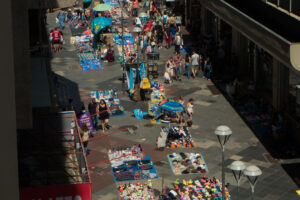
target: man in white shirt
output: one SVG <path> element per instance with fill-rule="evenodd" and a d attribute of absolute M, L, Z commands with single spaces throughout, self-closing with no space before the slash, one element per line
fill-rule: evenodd
<path fill-rule="evenodd" d="M 192 59 L 192 65 L 191 69 L 192 69 L 193 78 L 195 78 L 197 73 L 197 68 L 199 67 L 200 57 L 196 52 L 194 49 L 191 59 Z"/>

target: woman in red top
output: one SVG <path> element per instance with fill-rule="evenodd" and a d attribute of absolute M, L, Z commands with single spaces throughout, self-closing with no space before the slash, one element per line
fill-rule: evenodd
<path fill-rule="evenodd" d="M 139 4 L 138 0 L 134 0 L 133 3 L 133 16 L 136 17 L 138 16 L 138 12 Z"/>
<path fill-rule="evenodd" d="M 156 7 L 154 2 L 152 1 L 154 0 L 151 0 L 150 5 L 150 18 L 152 19 L 154 17 L 154 13 L 156 13 Z"/>

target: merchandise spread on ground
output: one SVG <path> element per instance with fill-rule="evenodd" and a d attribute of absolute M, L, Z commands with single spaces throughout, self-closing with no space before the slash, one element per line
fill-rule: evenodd
<path fill-rule="evenodd" d="M 185 153 L 181 152 L 181 153 L 178 154 L 178 153 L 169 154 L 167 157 L 168 159 L 172 170 L 175 175 L 189 174 L 206 173 L 208 172 L 208 169 L 203 157 L 200 153 Z"/>

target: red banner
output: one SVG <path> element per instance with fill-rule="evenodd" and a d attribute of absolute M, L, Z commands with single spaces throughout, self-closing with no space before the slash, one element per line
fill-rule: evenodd
<path fill-rule="evenodd" d="M 84 183 L 82 184 L 63 185 L 57 186 L 40 187 L 20 188 L 20 200 L 90 200 L 92 199 L 91 194 L 91 183 Z"/>

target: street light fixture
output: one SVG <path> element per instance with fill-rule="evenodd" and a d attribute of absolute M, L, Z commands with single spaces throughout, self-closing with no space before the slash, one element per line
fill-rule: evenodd
<path fill-rule="evenodd" d="M 121 31 L 122 51 L 122 64 L 121 62 L 122 68 L 122 85 L 123 95 L 125 92 L 125 66 L 124 59 L 125 59 L 124 52 L 124 48 L 125 50 L 124 45 L 124 20 L 123 9 L 125 9 L 125 5 L 123 1 L 122 0 L 122 4 L 120 0 L 117 0 L 119 7 L 120 5 L 121 11 L 121 27 L 122 33 Z"/>
<path fill-rule="evenodd" d="M 232 133 L 231 129 L 227 126 L 223 125 L 216 127 L 215 134 L 216 134 L 222 149 L 222 200 L 225 200 L 225 170 L 224 157 L 225 145 L 229 139 Z"/>
<path fill-rule="evenodd" d="M 245 162 L 239 161 L 234 161 L 229 167 L 232 171 L 235 179 L 237 182 L 237 190 L 238 194 L 237 194 L 239 197 L 239 188 L 242 172 L 246 167 L 247 166 L 243 163 Z"/>
<path fill-rule="evenodd" d="M 142 29 L 138 27 L 134 27 L 136 28 L 133 28 L 132 32 L 134 33 L 138 33 L 137 34 L 136 38 L 137 37 L 136 43 L 137 41 L 137 61 L 139 64 L 139 47 L 140 45 L 139 40 L 140 32 L 142 32 Z"/>
<path fill-rule="evenodd" d="M 255 165 L 251 165 L 246 168 L 245 169 L 243 172 L 246 177 L 247 177 L 251 187 L 251 194 L 252 200 L 254 199 L 254 192 L 255 186 L 257 182 L 259 176 L 262 175 L 262 171 L 256 166 Z"/>

